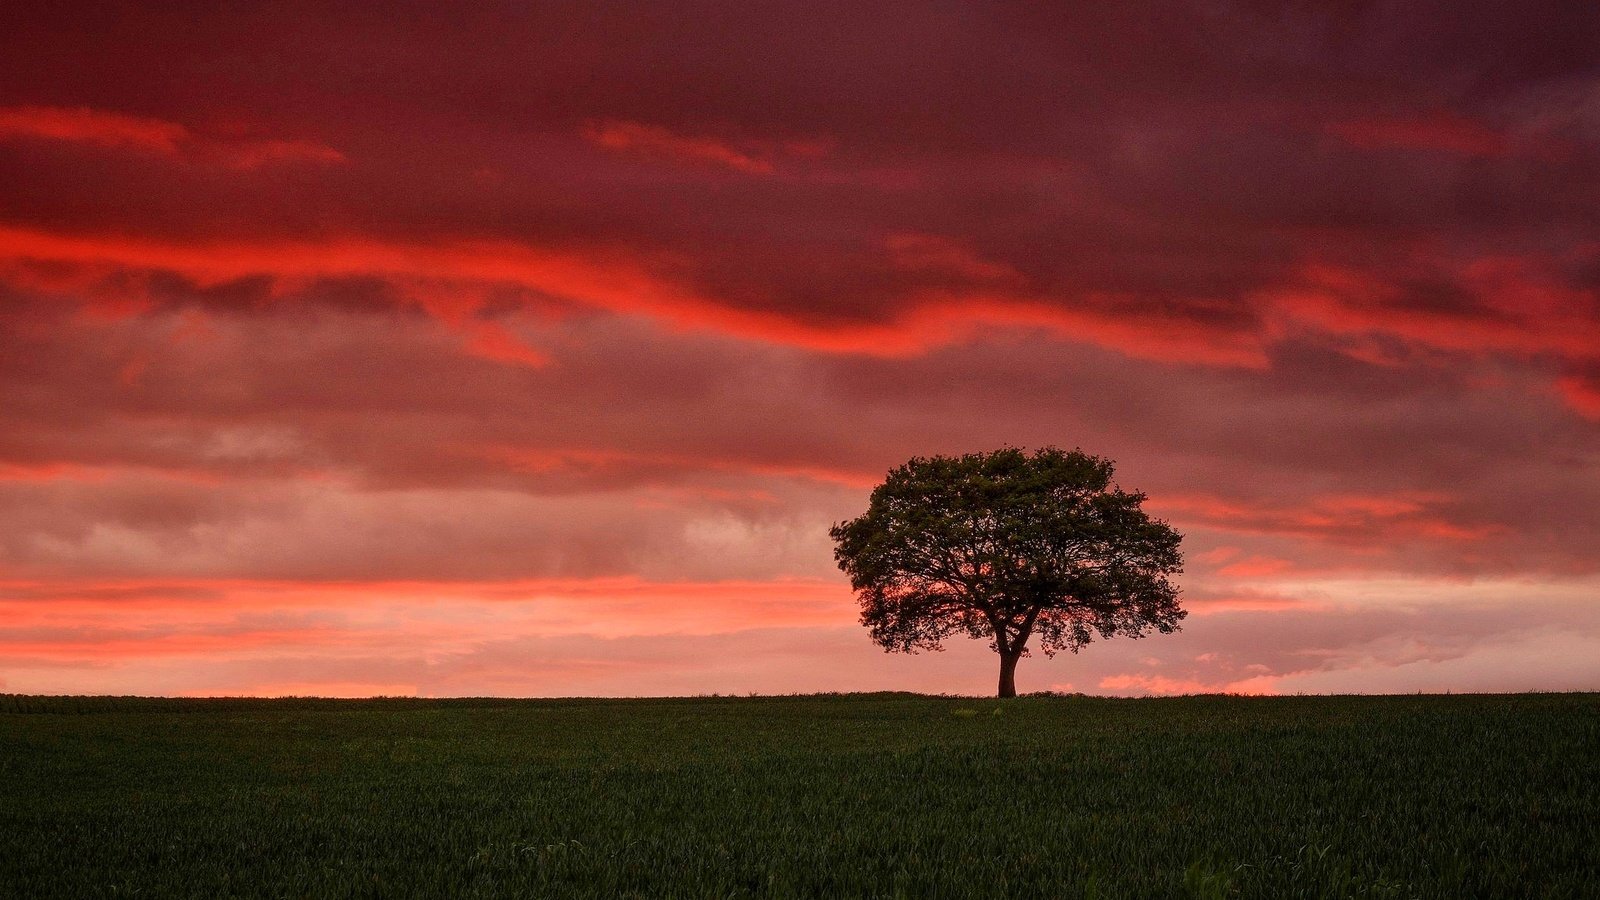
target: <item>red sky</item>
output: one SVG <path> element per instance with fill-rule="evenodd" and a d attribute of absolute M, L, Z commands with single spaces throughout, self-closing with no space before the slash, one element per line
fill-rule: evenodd
<path fill-rule="evenodd" d="M 1227 4 L 601 4 L 376 6 L 7 4 L 0 12 L 0 692 L 552 695 L 899 689 L 980 693 L 992 689 L 994 662 L 977 642 L 908 658 L 872 646 L 832 559 L 827 526 L 859 513 L 884 470 L 912 455 L 1051 444 L 1105 454 L 1187 538 L 1185 632 L 1023 663 L 1020 688 L 1112 693 L 1600 689 L 1600 55 L 1600 11 L 1592 4 Z"/>

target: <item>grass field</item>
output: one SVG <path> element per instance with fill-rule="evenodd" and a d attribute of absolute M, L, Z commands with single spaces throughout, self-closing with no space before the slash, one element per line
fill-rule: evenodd
<path fill-rule="evenodd" d="M 1600 897 L 1600 694 L 1575 695 L 989 700 L 890 695 L 658 700 L 468 701 L 160 700 L 0 696 L 0 894 L 8 896 L 375 896 L 1433 897 Z"/>

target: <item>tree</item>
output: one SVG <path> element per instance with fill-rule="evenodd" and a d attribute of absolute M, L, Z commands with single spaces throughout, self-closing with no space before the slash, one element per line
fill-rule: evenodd
<path fill-rule="evenodd" d="M 1048 657 L 1063 649 L 1075 653 L 1094 638 L 1176 632 L 1185 614 L 1169 576 L 1181 572 L 1180 533 L 1140 509 L 1146 495 L 1117 487 L 1112 462 L 1083 452 L 1044 448 L 1032 454 L 1009 447 L 989 453 L 914 458 L 895 469 L 873 490 L 866 514 L 831 528 L 837 562 L 852 582 L 873 640 L 888 651 L 941 650 L 944 638 L 960 633 L 987 640 L 1000 657 L 998 697 L 1015 697 L 1015 668 L 1033 638 Z"/>

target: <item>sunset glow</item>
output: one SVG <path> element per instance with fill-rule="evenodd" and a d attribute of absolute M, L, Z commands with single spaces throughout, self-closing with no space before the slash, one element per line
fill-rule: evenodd
<path fill-rule="evenodd" d="M 339 7 L 268 4 L 203 10 L 46 8 L 0 14 L 0 693 L 616 695 L 883 690 L 990 693 L 993 655 L 977 641 L 923 656 L 886 655 L 869 641 L 827 535 L 893 466 L 913 456 L 1053 444 L 1115 459 L 1119 481 L 1186 536 L 1183 632 L 1022 662 L 1021 687 L 1108 694 L 1600 690 L 1600 85 L 1599 34 L 1514 10 L 1442 18 L 1412 4 L 1257 14 L 1226 4 L 843 7 L 821 14 L 775 5 L 449 6 L 390 20 Z"/>

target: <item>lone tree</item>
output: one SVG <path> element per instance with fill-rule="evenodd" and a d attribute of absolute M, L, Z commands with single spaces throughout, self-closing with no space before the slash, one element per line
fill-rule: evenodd
<path fill-rule="evenodd" d="M 831 528 L 838 565 L 850 578 L 874 641 L 890 651 L 940 650 L 942 640 L 956 633 L 987 639 L 1000 658 L 998 697 L 1015 697 L 1015 668 L 1033 636 L 1048 657 L 1061 650 L 1076 652 L 1098 635 L 1141 637 L 1153 631 L 1172 634 L 1185 614 L 1169 576 L 1181 572 L 1180 533 L 1140 509 L 1146 495 L 1122 491 L 1113 481 L 1114 463 L 1078 450 L 1041 449 L 1032 454 L 1011 448 L 954 457 L 915 458 L 891 471 L 871 495 L 867 513 Z"/>

